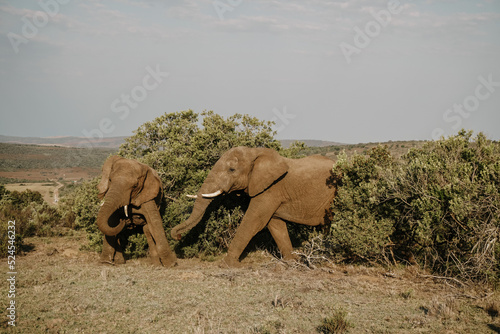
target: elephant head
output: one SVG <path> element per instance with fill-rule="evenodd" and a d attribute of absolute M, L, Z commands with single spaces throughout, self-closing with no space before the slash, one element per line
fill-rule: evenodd
<path fill-rule="evenodd" d="M 222 194 L 234 191 L 244 191 L 251 197 L 256 197 L 270 187 L 287 173 L 288 167 L 284 159 L 274 150 L 263 148 L 236 147 L 223 154 L 212 169 L 198 192 L 192 213 L 187 220 L 172 229 L 171 236 L 175 239 L 179 240 L 182 234 L 191 229 L 199 223 L 203 217 L 207 208 L 213 199 Z"/>
<path fill-rule="evenodd" d="M 161 182 L 159 177 L 156 172 L 148 166 L 136 161 L 116 156 L 112 156 L 107 159 L 103 166 L 101 180 L 98 186 L 98 197 L 100 200 L 104 199 L 97 217 L 97 225 L 101 232 L 108 236 L 114 236 L 121 232 L 127 222 L 123 219 L 115 219 L 120 221 L 115 223 L 112 218 L 113 214 L 119 209 L 123 207 L 127 216 L 128 214 L 128 204 L 138 208 L 143 204 L 157 198 L 161 198 L 162 192 Z"/>

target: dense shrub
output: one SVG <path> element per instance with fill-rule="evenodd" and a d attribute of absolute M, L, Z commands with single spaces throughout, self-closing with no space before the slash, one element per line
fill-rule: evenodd
<path fill-rule="evenodd" d="M 89 240 L 88 249 L 94 250 L 100 252 L 102 249 L 103 235 L 98 229 L 96 222 L 96 218 L 100 207 L 97 196 L 98 192 L 97 188 L 100 178 L 96 177 L 96 178 L 86 181 L 75 187 L 61 199 L 60 204 L 61 210 L 72 223 L 75 229 L 81 229 L 87 232 L 87 236 Z"/>
<path fill-rule="evenodd" d="M 474 139 L 471 132 L 461 131 L 458 135 L 438 141 L 430 142 L 421 149 L 411 151 L 404 157 L 400 168 L 389 175 L 386 200 L 394 201 L 401 214 L 401 219 L 395 222 L 395 233 L 393 238 L 399 251 L 413 254 L 420 264 L 447 275 L 455 275 L 475 279 L 498 278 L 500 271 L 500 263 L 497 258 L 500 253 L 500 246 L 498 242 L 500 227 L 500 144 L 489 141 L 481 132 Z"/>
<path fill-rule="evenodd" d="M 18 251 L 22 249 L 24 237 L 41 236 L 49 236 L 60 235 L 64 233 L 62 229 L 64 222 L 58 209 L 47 204 L 40 193 L 29 189 L 22 192 L 15 191 L 9 192 L 1 185 L 0 190 L 0 256 L 6 256 L 7 244 L 8 238 L 7 231 L 8 221 L 15 221 L 16 247 Z"/>
<path fill-rule="evenodd" d="M 474 139 L 471 132 L 462 131 L 456 136 L 427 143 L 421 148 L 411 150 L 399 160 L 392 159 L 386 147 L 379 147 L 371 150 L 365 155 L 356 155 L 349 161 L 341 156 L 333 169 L 341 179 L 341 185 L 333 206 L 334 216 L 330 232 L 324 238 L 324 252 L 347 260 L 388 261 L 407 261 L 419 264 L 436 272 L 476 280 L 498 280 L 500 272 L 500 246 L 498 242 L 500 227 L 500 144 L 487 140 L 481 132 Z"/>
<path fill-rule="evenodd" d="M 338 192 L 333 204 L 333 220 L 328 235 L 324 238 L 325 246 L 329 256 L 341 260 L 354 261 L 360 259 L 368 261 L 380 261 L 385 258 L 387 248 L 391 243 L 389 238 L 393 231 L 393 219 L 398 213 L 394 211 L 391 203 L 381 200 L 386 189 L 386 182 L 383 175 L 387 170 L 392 168 L 395 163 L 386 147 L 379 146 L 372 149 L 365 155 L 355 155 L 349 161 L 344 154 L 340 156 L 334 167 L 334 173 L 340 180 Z"/>

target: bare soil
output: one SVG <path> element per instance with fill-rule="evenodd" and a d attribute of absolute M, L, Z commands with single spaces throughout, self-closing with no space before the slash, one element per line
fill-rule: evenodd
<path fill-rule="evenodd" d="M 243 260 L 241 269 L 223 268 L 220 261 L 204 262 L 197 259 L 179 259 L 177 267 L 170 269 L 152 267 L 147 258 L 130 260 L 124 265 L 112 266 L 99 263 L 98 254 L 80 250 L 86 243 L 85 234 L 73 231 L 68 237 L 28 238 L 31 250 L 16 257 L 16 327 L 9 327 L 5 314 L 0 321 L 0 331 L 15 333 L 318 333 L 318 327 L 325 318 L 331 318 L 337 309 L 345 310 L 351 333 L 500 333 L 499 318 L 488 315 L 487 310 L 500 300 L 500 293 L 472 286 L 460 287 L 446 280 L 423 277 L 419 269 L 348 266 L 331 264 L 312 270 L 296 264 L 286 264 L 263 252 L 253 252 Z M 0 301 L 1 310 L 6 310 L 8 299 L 4 292 Z M 7 258 L 2 258 L 0 266 L 4 273 L 8 273 Z"/>

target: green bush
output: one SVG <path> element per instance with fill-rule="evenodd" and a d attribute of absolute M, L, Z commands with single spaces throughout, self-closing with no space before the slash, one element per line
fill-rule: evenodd
<path fill-rule="evenodd" d="M 22 250 L 24 238 L 36 236 L 49 236 L 60 235 L 65 232 L 60 228 L 64 226 L 64 222 L 58 209 L 47 204 L 40 193 L 29 189 L 22 192 L 15 191 L 9 192 L 2 186 L 0 190 L 0 256 L 6 256 L 8 240 L 7 229 L 8 231 L 8 221 L 15 221 L 16 243 L 16 251 Z"/>
<path fill-rule="evenodd" d="M 333 170 L 340 179 L 340 186 L 333 207 L 334 214 L 330 231 L 324 238 L 324 251 L 331 256 L 351 261 L 361 260 L 379 262 L 408 261 L 442 274 L 476 280 L 498 280 L 500 272 L 500 246 L 498 242 L 500 227 L 500 143 L 490 141 L 480 132 L 474 139 L 471 132 L 461 131 L 458 135 L 425 144 L 422 148 L 412 149 L 398 160 L 392 158 L 385 147 L 374 148 L 365 155 L 355 155 L 349 161 L 341 155 Z"/>
<path fill-rule="evenodd" d="M 387 248 L 390 244 L 389 238 L 393 231 L 393 219 L 398 213 L 392 210 L 391 202 L 384 202 L 380 200 L 386 188 L 386 182 L 384 178 L 384 173 L 393 166 L 395 162 L 386 147 L 379 146 L 372 149 L 365 155 L 355 155 L 349 161 L 343 153 L 334 166 L 334 174 L 340 181 L 337 195 L 332 206 L 333 214 L 332 223 L 328 235 L 324 238 L 325 246 L 329 256 L 340 260 L 357 261 L 355 260 L 382 261 L 385 257 Z"/>
<path fill-rule="evenodd" d="M 83 248 L 100 252 L 102 249 L 103 235 L 98 229 L 96 222 L 97 215 L 100 207 L 97 196 L 98 193 L 97 186 L 101 178 L 97 177 L 83 182 L 69 191 L 60 201 L 60 208 L 67 220 L 71 222 L 75 229 L 80 229 L 86 231 L 90 243 Z"/>
<path fill-rule="evenodd" d="M 498 241 L 500 228 L 500 144 L 488 140 L 481 132 L 474 139 L 471 132 L 461 131 L 457 136 L 428 143 L 420 149 L 411 150 L 407 155 L 403 156 L 401 166 L 389 175 L 386 200 L 392 200 L 401 214 L 401 219 L 394 222 L 395 230 L 393 238 L 399 253 L 411 253 L 419 263 L 445 275 L 457 276 L 473 279 L 498 279 L 500 272 L 500 263 L 498 259 L 500 248 Z"/>

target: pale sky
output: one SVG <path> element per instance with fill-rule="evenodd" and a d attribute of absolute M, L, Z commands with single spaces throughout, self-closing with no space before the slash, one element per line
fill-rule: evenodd
<path fill-rule="evenodd" d="M 456 133 L 462 128 L 485 132 L 489 138 L 500 140 L 500 0 L 459 1 L 449 0 L 403 1 L 353 0 L 349 1 L 215 0 L 136 1 L 132 0 L 89 1 L 67 0 L 0 0 L 0 134 L 20 136 L 128 136 L 142 124 L 165 113 L 191 109 L 197 112 L 212 110 L 224 116 L 240 113 L 275 121 L 279 139 L 316 139 L 348 143 L 375 142 L 394 140 L 426 140 Z"/>

